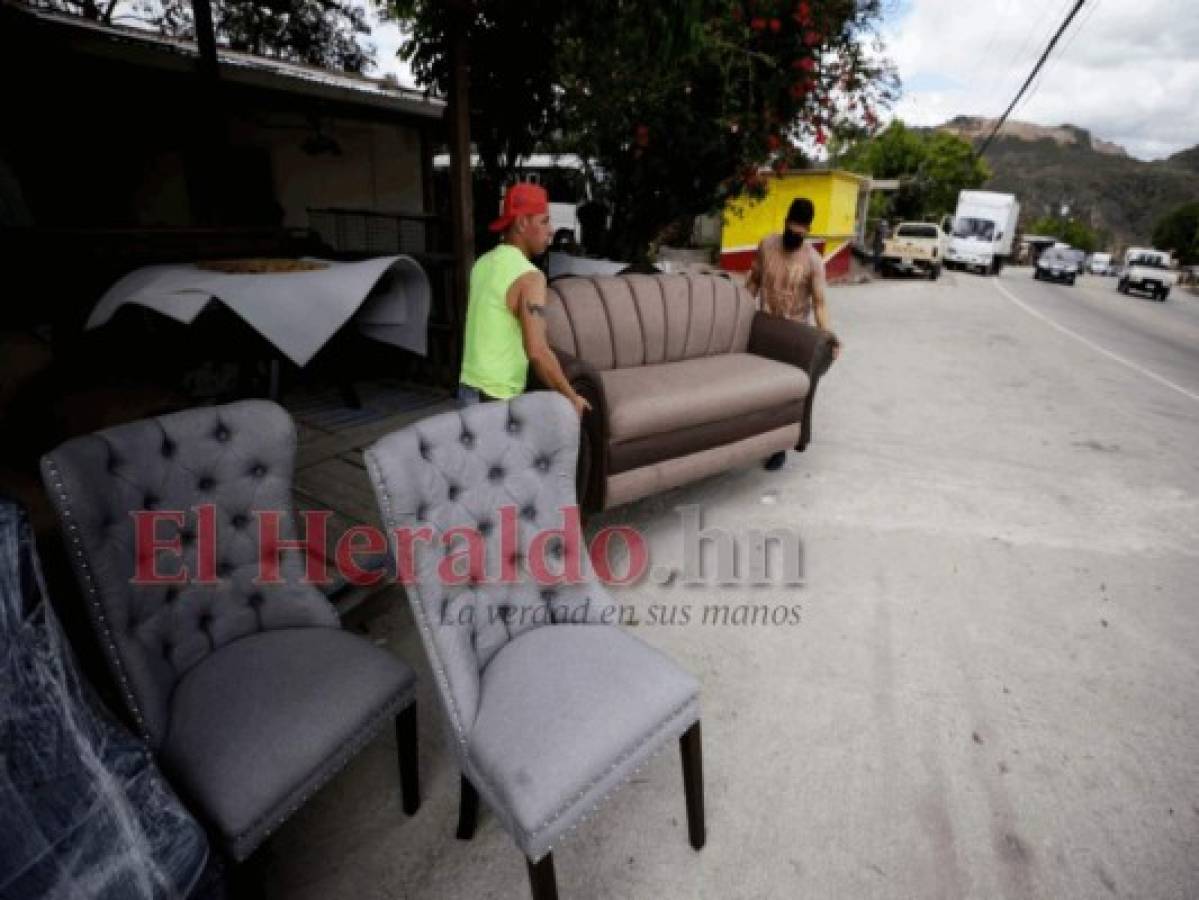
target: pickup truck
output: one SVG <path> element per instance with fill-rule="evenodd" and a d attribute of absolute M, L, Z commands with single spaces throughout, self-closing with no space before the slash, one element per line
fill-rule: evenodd
<path fill-rule="evenodd" d="M 947 238 L 937 223 L 921 222 L 904 222 L 899 225 L 893 237 L 885 241 L 879 261 L 879 273 L 884 276 L 898 272 L 923 274 L 934 280 L 940 276 Z"/>
<path fill-rule="evenodd" d="M 1127 294 L 1134 290 L 1148 292 L 1153 299 L 1163 301 L 1167 299 L 1171 288 L 1177 281 L 1175 274 L 1169 270 L 1169 253 L 1152 249 L 1132 247 L 1126 252 L 1125 263 L 1117 284 L 1119 292 Z"/>

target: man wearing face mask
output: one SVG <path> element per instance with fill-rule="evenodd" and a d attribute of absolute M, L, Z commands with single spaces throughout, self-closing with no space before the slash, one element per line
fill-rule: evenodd
<path fill-rule="evenodd" d="M 769 236 L 761 241 L 746 285 L 751 294 L 758 298 L 760 307 L 766 313 L 809 324 L 814 316 L 816 326 L 831 333 L 825 301 L 826 280 L 822 256 L 814 246 L 806 241 L 814 216 L 814 206 L 809 199 L 800 197 L 794 200 L 789 208 L 782 233 Z M 765 467 L 774 471 L 785 464 L 785 451 L 780 451 L 766 460 Z M 839 356 L 841 344 L 834 334 L 833 359 Z"/>

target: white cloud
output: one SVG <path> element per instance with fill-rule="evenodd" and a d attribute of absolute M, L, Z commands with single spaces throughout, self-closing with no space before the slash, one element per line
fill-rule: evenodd
<path fill-rule="evenodd" d="M 375 47 L 375 65 L 368 73 L 376 77 L 382 77 L 389 74 L 394 75 L 401 85 L 412 87 L 414 82 L 410 66 L 398 58 L 397 54 L 404 37 L 402 30 L 394 21 L 381 21 L 372 3 L 366 8 L 371 27 L 370 43 Z"/>
<path fill-rule="evenodd" d="M 1089 129 L 1095 137 L 1118 143 L 1135 156 L 1151 160 L 1199 144 L 1199 17 L 1193 0 L 1087 0 L 1011 118 L 1046 125 L 1074 124 Z M 883 28 L 889 56 L 897 63 L 905 88 L 894 114 L 911 124 L 936 125 L 958 115 L 999 116 L 1011 101 L 1075 0 L 910 0 Z"/>

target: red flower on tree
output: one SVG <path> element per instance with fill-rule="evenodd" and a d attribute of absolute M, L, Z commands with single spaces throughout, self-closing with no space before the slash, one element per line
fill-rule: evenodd
<path fill-rule="evenodd" d="M 763 31 L 766 27 L 766 20 L 762 17 L 754 17 L 750 24 L 752 29 L 756 31 Z"/>

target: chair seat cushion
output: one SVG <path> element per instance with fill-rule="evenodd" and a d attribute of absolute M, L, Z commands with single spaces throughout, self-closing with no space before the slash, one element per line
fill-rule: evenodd
<path fill-rule="evenodd" d="M 357 636 L 336 628 L 299 628 L 260 632 L 223 646 L 182 677 L 171 699 L 170 726 L 160 756 L 175 785 L 225 838 L 234 857 L 240 858 L 348 761 L 394 713 L 413 700 L 416 678 L 411 669 L 390 653 Z"/>
<path fill-rule="evenodd" d="M 559 836 L 583 818 L 602 798 L 639 768 L 664 742 L 677 737 L 698 718 L 698 683 L 660 652 L 618 628 L 602 625 L 556 625 L 531 630 L 509 642 L 483 670 L 479 713 L 468 738 L 468 755 L 483 780 L 475 786 L 497 806 L 496 814 L 507 820 L 521 849 L 533 859 L 541 857 Z"/>
<path fill-rule="evenodd" d="M 809 378 L 802 369 L 752 354 L 731 353 L 660 364 L 607 370 L 600 373 L 608 406 L 609 433 L 614 443 L 722 421 L 803 400 L 809 389 Z"/>

